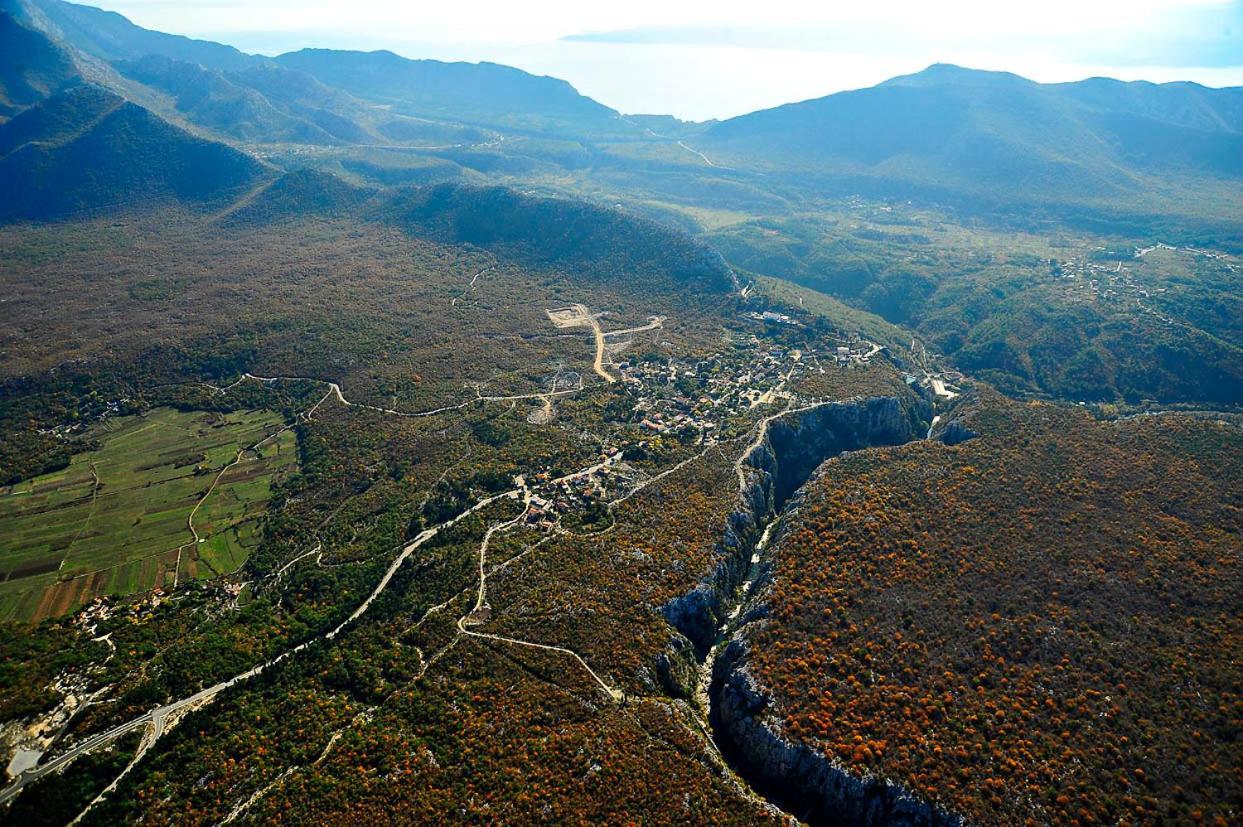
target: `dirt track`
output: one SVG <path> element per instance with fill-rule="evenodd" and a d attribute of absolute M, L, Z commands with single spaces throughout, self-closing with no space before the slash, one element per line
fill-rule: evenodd
<path fill-rule="evenodd" d="M 594 372 L 610 384 L 616 382 L 617 378 L 610 374 L 604 367 L 605 350 L 605 334 L 596 318 L 584 304 L 576 303 L 567 308 L 546 311 L 551 322 L 557 327 L 561 329 L 587 326 L 591 328 L 594 337 L 596 350 L 593 365 Z"/>

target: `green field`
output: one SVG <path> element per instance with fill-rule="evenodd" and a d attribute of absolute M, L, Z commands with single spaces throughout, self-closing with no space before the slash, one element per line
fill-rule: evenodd
<path fill-rule="evenodd" d="M 275 477 L 290 470 L 296 460 L 296 439 L 292 431 L 282 431 L 282 418 L 268 410 L 220 414 L 159 409 L 145 415 L 110 419 L 93 434 L 100 448 L 74 456 L 68 467 L 0 490 L 0 619 L 34 619 L 66 613 L 101 594 L 120 595 L 236 570 L 256 541 L 257 519 L 264 513 Z M 195 544 L 188 526 L 189 514 L 202 499 L 193 521 L 201 541 Z M 276 434 L 230 468 L 240 449 L 252 446 Z"/>

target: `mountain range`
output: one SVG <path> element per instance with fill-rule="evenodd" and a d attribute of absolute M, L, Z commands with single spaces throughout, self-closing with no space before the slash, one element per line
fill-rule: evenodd
<path fill-rule="evenodd" d="M 709 180 L 717 194 L 742 199 L 862 193 L 1007 208 L 1168 215 L 1212 221 L 1241 208 L 1239 180 L 1243 177 L 1243 88 L 1212 89 L 1190 83 L 1155 84 L 1095 78 L 1075 83 L 1041 84 L 1010 74 L 939 65 L 874 86 L 698 125 L 654 116 L 626 116 L 577 92 L 565 81 L 495 64 L 411 60 L 387 51 L 365 52 L 306 49 L 271 58 L 244 53 L 229 46 L 146 30 L 117 14 L 57 0 L 4 0 L 0 7 L 0 116 L 8 118 L 75 83 L 97 84 L 153 113 L 152 130 L 161 119 L 199 138 L 231 144 L 290 169 L 310 164 L 372 185 L 454 179 L 545 180 L 566 171 L 605 181 L 628 175 L 627 189 L 656 186 L 694 201 Z M 93 199 L 77 195 L 74 204 L 47 207 L 52 214 L 91 204 Z M 180 132 L 166 130 L 143 140 L 164 141 Z"/>
<path fill-rule="evenodd" d="M 96 86 L 84 85 L 65 90 L 26 110 L 0 126 L 0 190 L 21 196 L 0 201 L 0 218 L 60 218 L 83 212 L 174 202 L 190 205 L 220 204 L 239 195 L 265 172 L 263 163 L 226 144 L 199 138 L 159 118 L 148 110 Z"/>
<path fill-rule="evenodd" d="M 978 193 L 1002 191 L 1055 200 L 1070 195 L 1109 198 L 1124 197 L 1165 174 L 1225 182 L 1243 177 L 1243 88 L 1211 89 L 1190 83 L 1155 84 L 1095 78 L 1075 83 L 1040 84 L 1009 73 L 976 71 L 939 63 L 917 74 L 895 78 L 880 85 L 745 115 L 714 125 L 702 136 L 706 144 L 725 154 L 773 168 L 798 168 L 824 175 L 864 175 L 892 181 Z"/>

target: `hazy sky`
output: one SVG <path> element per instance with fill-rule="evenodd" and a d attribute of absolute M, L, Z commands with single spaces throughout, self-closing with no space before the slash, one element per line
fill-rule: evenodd
<path fill-rule="evenodd" d="M 1157 81 L 1188 79 L 1211 85 L 1243 85 L 1243 0 L 1047 0 L 1019 3 L 991 0 L 868 0 L 854 3 L 735 0 L 626 0 L 604 3 L 591 0 L 349 0 L 98 0 L 95 4 L 121 12 L 142 26 L 230 43 L 244 50 L 273 54 L 306 46 L 368 49 L 387 48 L 410 57 L 496 61 L 567 79 L 585 93 L 626 112 L 661 112 L 692 118 L 720 117 L 866 85 L 940 61 L 1016 72 L 1041 81 L 1071 80 L 1097 74 Z"/>

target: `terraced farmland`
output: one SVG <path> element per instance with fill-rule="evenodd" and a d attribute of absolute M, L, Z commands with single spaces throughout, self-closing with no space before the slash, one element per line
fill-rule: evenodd
<path fill-rule="evenodd" d="M 277 414 L 263 410 L 219 414 L 158 409 L 145 415 L 111 419 L 95 435 L 99 449 L 75 455 L 68 467 L 0 490 L 0 618 L 36 619 L 65 613 L 102 594 L 123 594 L 236 570 L 253 544 L 276 477 L 288 471 L 296 461 L 296 438 Z M 189 516 L 198 504 L 193 521 L 198 543 L 190 529 Z"/>

